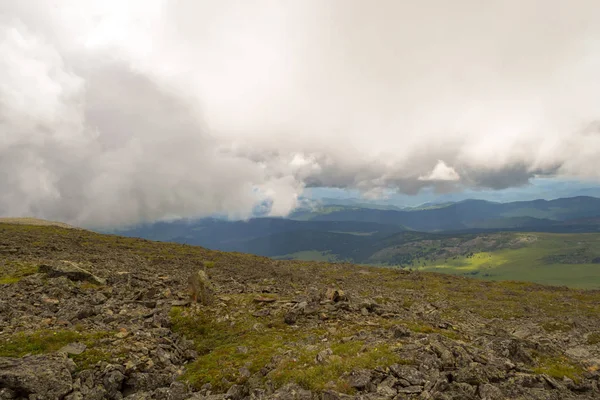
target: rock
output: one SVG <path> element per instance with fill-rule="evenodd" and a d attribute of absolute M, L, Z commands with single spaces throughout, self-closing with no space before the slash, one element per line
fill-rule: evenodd
<path fill-rule="evenodd" d="M 417 394 L 423 392 L 423 388 L 424 387 L 420 386 L 412 385 L 414 386 L 403 387 L 398 389 L 398 393 L 407 394 Z"/>
<path fill-rule="evenodd" d="M 586 358 L 590 356 L 590 352 L 586 349 L 582 347 L 576 347 L 568 349 L 564 352 L 569 356 L 575 358 Z"/>
<path fill-rule="evenodd" d="M 377 390 L 376 391 L 379 395 L 390 398 L 394 397 L 398 392 L 393 386 L 393 384 L 389 385 L 391 384 L 385 380 L 377 386 Z"/>
<path fill-rule="evenodd" d="M 409 329 L 403 326 L 399 325 L 395 327 L 394 327 L 392 331 L 394 339 L 395 338 L 403 338 L 410 337 L 411 333 Z"/>
<path fill-rule="evenodd" d="M 290 311 L 286 313 L 284 317 L 284 322 L 289 325 L 292 325 L 296 323 L 298 318 L 298 313 L 294 311 Z"/>
<path fill-rule="evenodd" d="M 348 380 L 348 384 L 352 387 L 356 389 L 362 389 L 366 388 L 371 381 L 372 377 L 372 371 L 364 369 L 360 369 L 352 372 Z"/>
<path fill-rule="evenodd" d="M 140 391 L 152 391 L 161 387 L 169 386 L 172 381 L 171 375 L 167 373 L 151 372 L 152 373 L 135 372 L 128 376 L 124 384 L 126 385 L 129 392 L 128 394 L 134 393 Z"/>
<path fill-rule="evenodd" d="M 2 388 L 1 390 L 0 388 L 0 399 L 3 400 L 9 400 L 16 399 L 18 396 L 18 394 L 14 391 L 10 389 L 6 388 Z"/>
<path fill-rule="evenodd" d="M 287 384 L 279 389 L 270 397 L 274 400 L 312 400 L 313 398 L 312 391 L 306 390 L 295 384 Z"/>
<path fill-rule="evenodd" d="M 39 266 L 39 272 L 45 274 L 50 278 L 65 277 L 72 281 L 85 281 L 99 285 L 106 285 L 106 280 L 98 277 L 86 270 L 78 266 L 76 263 L 68 261 L 60 261 L 50 264 L 46 263 Z"/>
<path fill-rule="evenodd" d="M 225 396 L 226 399 L 235 400 L 242 400 L 248 393 L 248 389 L 244 386 L 235 384 L 230 387 Z"/>
<path fill-rule="evenodd" d="M 55 353 L 53 354 L 32 356 L 20 358 L 12 358 L 0 357 L 0 387 L 17 393 L 21 396 L 28 396 L 41 399 L 57 399 L 62 398 L 72 391 L 73 387 L 72 373 L 75 369 L 75 363 L 63 353 Z"/>
<path fill-rule="evenodd" d="M 263 303 L 272 303 L 276 302 L 276 298 L 272 297 L 258 296 L 253 299 L 254 302 Z"/>
<path fill-rule="evenodd" d="M 316 355 L 315 361 L 320 364 L 325 363 L 329 357 L 330 356 L 334 353 L 333 352 L 330 348 L 323 350 Z"/>
<path fill-rule="evenodd" d="M 393 375 L 399 379 L 400 385 L 404 386 L 419 385 L 423 385 L 425 382 L 423 375 L 420 371 L 416 370 L 413 366 L 396 364 L 392 364 L 389 368 Z"/>
<path fill-rule="evenodd" d="M 326 291 L 325 296 L 326 299 L 331 301 L 334 302 L 346 301 L 348 299 L 347 298 L 345 294 L 342 290 L 332 288 L 328 288 Z"/>
<path fill-rule="evenodd" d="M 505 397 L 500 389 L 495 386 L 491 384 L 484 384 L 480 385 L 478 389 L 481 400 L 503 400 Z"/>
<path fill-rule="evenodd" d="M 110 398 L 115 398 L 118 392 L 121 390 L 122 384 L 125 379 L 125 377 L 122 371 L 119 367 L 108 366 L 102 380 L 104 388 L 106 389 L 107 393 Z"/>
<path fill-rule="evenodd" d="M 331 390 L 325 390 L 321 395 L 321 399 L 324 400 L 349 400 L 353 399 L 353 397 L 349 395 L 341 393 L 336 392 Z"/>
<path fill-rule="evenodd" d="M 63 352 L 63 353 L 76 355 L 81 354 L 85 351 L 87 347 L 84 343 L 76 342 L 68 344 L 60 349 L 59 352 Z"/>
<path fill-rule="evenodd" d="M 178 382 L 174 382 L 167 388 L 160 388 L 155 391 L 153 395 L 153 400 L 184 400 L 188 398 L 189 392 L 185 384 Z"/>
<path fill-rule="evenodd" d="M 197 272 L 189 276 L 188 281 L 188 286 L 190 291 L 192 303 L 200 302 L 201 304 L 208 305 L 212 303 L 213 301 L 215 290 L 214 286 L 210 280 L 207 273 L 203 270 L 198 270 Z"/>
<path fill-rule="evenodd" d="M 265 317 L 270 315 L 270 311 L 268 308 L 264 308 L 262 309 L 261 309 L 252 313 L 253 316 L 258 317 Z"/>

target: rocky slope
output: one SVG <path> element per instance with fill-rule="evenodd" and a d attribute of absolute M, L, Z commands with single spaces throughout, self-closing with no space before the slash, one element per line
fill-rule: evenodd
<path fill-rule="evenodd" d="M 600 399 L 600 293 L 514 282 L 485 282 L 450 276 L 336 264 L 277 261 L 243 254 L 213 252 L 197 247 L 152 242 L 58 227 L 0 224 L 0 399 L 261 399 Z M 210 304 L 189 304 L 188 277 L 206 268 L 213 290 Z"/>

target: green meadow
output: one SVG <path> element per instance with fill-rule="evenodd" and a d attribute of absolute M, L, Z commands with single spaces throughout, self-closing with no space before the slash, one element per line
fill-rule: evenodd
<path fill-rule="evenodd" d="M 544 284 L 591 289 L 600 289 L 600 234 L 571 234 L 527 233 L 534 236 L 538 239 L 528 243 L 524 247 L 513 249 L 502 249 L 475 253 L 471 256 L 462 256 L 451 259 L 425 260 L 419 260 L 416 269 L 426 271 L 430 271 L 469 276 L 492 280 L 509 280 L 530 281 Z"/>

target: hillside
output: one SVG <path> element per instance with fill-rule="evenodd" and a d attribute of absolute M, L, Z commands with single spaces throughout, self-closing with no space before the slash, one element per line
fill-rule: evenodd
<path fill-rule="evenodd" d="M 378 223 L 349 221 L 299 221 L 281 218 L 256 218 L 245 221 L 230 221 L 209 218 L 193 221 L 161 222 L 139 226 L 134 228 L 114 232 L 122 235 L 132 237 L 140 237 L 152 240 L 169 241 L 206 247 L 216 250 L 246 252 L 260 255 L 273 256 L 308 250 L 332 251 L 336 253 L 344 253 L 367 240 L 374 241 L 405 230 L 402 226 Z"/>
<path fill-rule="evenodd" d="M 73 399 L 284 399 L 574 399 L 599 398 L 600 358 L 600 292 L 577 290 L 514 282 L 490 282 L 448 275 L 352 265 L 276 260 L 237 253 L 224 253 L 186 245 L 155 242 L 56 227 L 0 224 L 0 394 L 0 398 Z M 211 280 L 205 291 L 213 301 L 209 304 L 190 304 L 187 279 L 203 267 Z"/>

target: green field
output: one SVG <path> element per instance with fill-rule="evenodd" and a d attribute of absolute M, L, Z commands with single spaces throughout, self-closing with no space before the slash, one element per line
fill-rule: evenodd
<path fill-rule="evenodd" d="M 505 249 L 477 252 L 470 256 L 460 256 L 452 259 L 418 260 L 415 269 L 471 276 L 491 280 L 511 280 L 530 281 L 544 284 L 593 289 L 600 289 L 600 234 L 558 234 L 536 233 L 525 235 L 537 237 L 537 240 L 528 243 L 523 247 L 515 249 Z"/>

